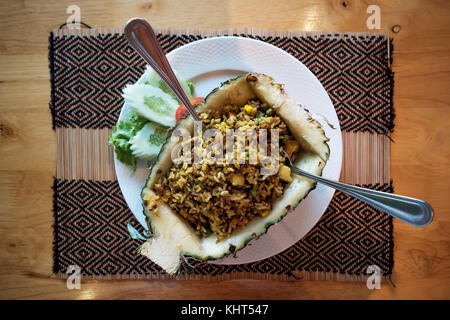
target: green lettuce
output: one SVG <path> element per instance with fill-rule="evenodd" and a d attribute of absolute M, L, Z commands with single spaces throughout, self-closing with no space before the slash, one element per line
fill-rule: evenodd
<path fill-rule="evenodd" d="M 115 125 L 113 130 L 110 135 L 109 140 L 109 145 L 113 146 L 118 160 L 123 163 L 132 167 L 133 173 L 136 169 L 136 158 L 133 154 L 130 141 L 144 126 L 148 121 L 148 120 L 135 114 L 136 113 L 131 113 L 128 119 L 124 119 L 120 121 Z"/>

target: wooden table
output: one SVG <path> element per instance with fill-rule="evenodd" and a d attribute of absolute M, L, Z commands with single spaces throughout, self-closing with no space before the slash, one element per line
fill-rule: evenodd
<path fill-rule="evenodd" d="M 263 29 L 347 31 L 366 31 L 367 8 L 369 4 L 378 4 L 381 9 L 381 32 L 388 32 L 394 39 L 394 62 L 395 82 L 394 103 L 396 114 L 391 170 L 396 192 L 428 200 L 435 209 L 435 221 L 428 227 L 417 229 L 398 221 L 394 222 L 395 260 L 393 279 L 395 286 L 384 284 L 380 290 L 368 290 L 365 284 L 322 281 L 300 282 L 254 281 L 227 281 L 218 283 L 163 281 L 82 281 L 81 290 L 68 290 L 65 283 L 52 275 L 52 183 L 55 172 L 55 134 L 51 127 L 51 118 L 48 106 L 50 91 L 47 51 L 49 31 L 67 20 L 66 7 L 74 2 L 10 0 L 0 2 L 0 270 L 0 298 L 93 299 L 149 298 L 154 299 L 184 298 L 285 299 L 301 298 L 332 299 L 450 298 L 450 194 L 450 162 L 450 1 L 378 1 L 360 2 L 351 0 L 329 1 L 312 0 L 306 1 L 263 0 L 229 1 L 220 0 L 208 1 L 76 1 L 81 9 L 81 20 L 94 27 L 122 26 L 131 17 L 140 15 L 160 27 L 213 29 L 235 27 L 251 27 Z"/>

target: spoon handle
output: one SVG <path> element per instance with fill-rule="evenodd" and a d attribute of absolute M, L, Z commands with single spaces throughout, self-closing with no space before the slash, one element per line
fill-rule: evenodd
<path fill-rule="evenodd" d="M 304 176 L 350 195 L 394 217 L 414 226 L 420 227 L 428 225 L 433 220 L 433 209 L 428 203 L 422 200 L 404 196 L 374 190 L 351 185 L 331 180 L 318 176 L 309 173 L 299 169 L 291 164 L 291 168 L 293 172 L 299 175 Z"/>
<path fill-rule="evenodd" d="M 125 35 L 129 43 L 140 55 L 155 71 L 169 87 L 184 105 L 188 111 L 196 121 L 201 121 L 191 104 L 189 100 L 178 81 L 168 61 L 150 24 L 141 18 L 132 18 L 125 24 Z"/>

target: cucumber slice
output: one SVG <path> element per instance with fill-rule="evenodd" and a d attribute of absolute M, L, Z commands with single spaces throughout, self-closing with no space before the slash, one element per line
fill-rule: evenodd
<path fill-rule="evenodd" d="M 133 85 L 127 85 L 123 90 L 123 97 L 133 110 L 139 115 L 147 119 L 168 127 L 172 127 L 176 124 L 175 117 L 175 112 L 178 106 L 178 102 L 169 95 L 160 89 L 147 84 L 135 84 Z"/>
<path fill-rule="evenodd" d="M 179 104 L 180 102 L 172 91 L 156 72 L 148 65 L 143 78 L 145 82 L 143 83 L 149 84 L 155 87 L 159 88 L 173 97 Z M 174 72 L 183 90 L 189 99 L 193 98 L 194 89 L 193 85 L 184 79 L 178 72 L 174 70 Z"/>
<path fill-rule="evenodd" d="M 150 160 L 156 158 L 159 153 L 169 134 L 168 128 L 153 122 L 149 122 L 139 131 L 138 131 L 134 137 L 130 139 L 130 148 L 134 156 L 138 158 L 146 160 Z"/>

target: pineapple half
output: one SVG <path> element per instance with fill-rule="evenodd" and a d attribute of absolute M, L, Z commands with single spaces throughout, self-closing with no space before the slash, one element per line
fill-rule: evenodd
<path fill-rule="evenodd" d="M 202 260 L 211 260 L 221 258 L 228 254 L 233 253 L 245 247 L 247 243 L 265 233 L 270 226 L 277 223 L 289 212 L 293 210 L 315 187 L 315 182 L 296 175 L 292 175 L 292 181 L 286 189 L 282 197 L 273 203 L 272 210 L 267 216 L 255 218 L 246 225 L 219 242 L 213 233 L 203 238 L 195 234 L 194 230 L 183 218 L 162 202 L 153 210 L 144 205 L 144 213 L 154 236 L 145 242 L 140 248 L 140 253 L 146 256 L 170 274 L 176 274 L 180 268 L 182 256 L 190 256 Z M 219 88 L 214 89 L 196 109 L 200 113 L 210 109 L 219 109 L 230 104 L 244 105 L 249 99 L 258 98 L 269 105 L 279 117 L 285 121 L 293 136 L 301 144 L 301 151 L 297 157 L 296 164 L 299 168 L 316 175 L 320 175 L 329 157 L 328 139 L 321 125 L 313 119 L 307 109 L 297 103 L 285 93 L 281 84 L 276 84 L 271 77 L 263 74 L 247 74 L 222 83 Z M 179 142 L 168 139 L 151 170 L 147 181 L 141 195 L 143 199 L 151 199 L 156 196 L 153 187 L 160 177 L 166 174 L 172 165 L 171 154 L 172 150 Z M 183 128 L 193 133 L 193 118 L 189 116 L 178 122 L 176 128 Z"/>

